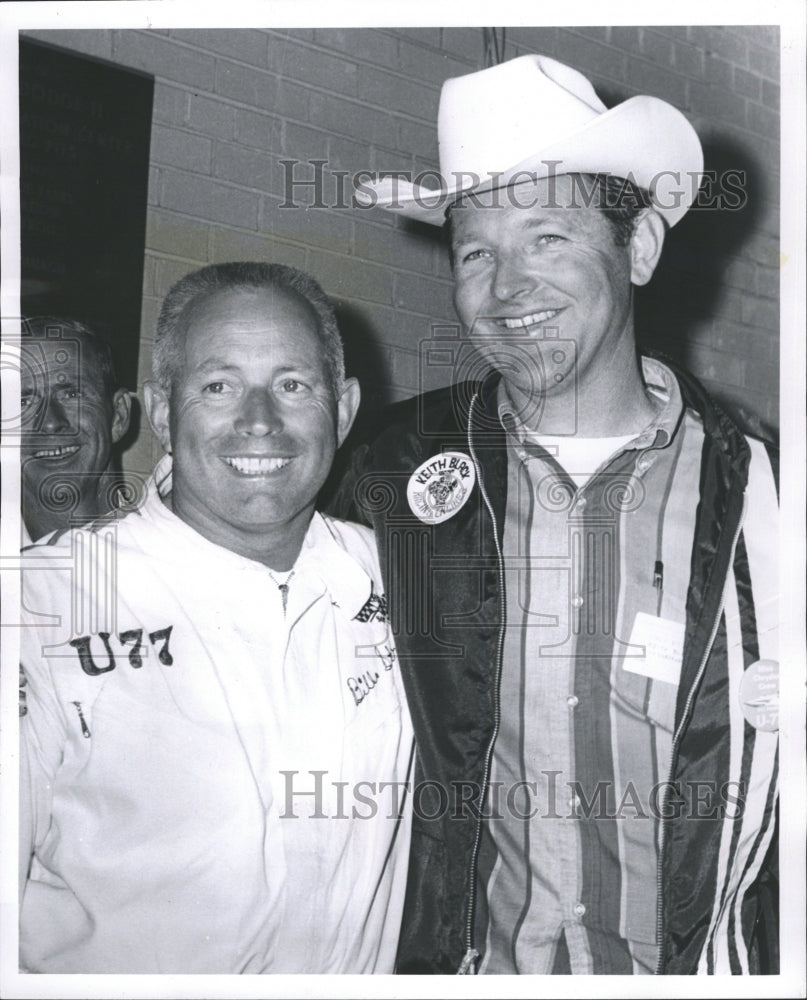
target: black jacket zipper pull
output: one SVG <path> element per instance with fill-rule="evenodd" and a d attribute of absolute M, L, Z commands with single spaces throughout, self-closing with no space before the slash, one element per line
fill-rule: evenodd
<path fill-rule="evenodd" d="M 80 701 L 73 701 L 72 704 L 76 707 L 81 726 L 81 730 L 84 738 L 90 738 L 91 734 L 83 714 Z"/>
<path fill-rule="evenodd" d="M 466 951 L 456 975 L 476 975 L 476 961 L 479 957 L 479 953 L 475 948 L 470 948 Z"/>

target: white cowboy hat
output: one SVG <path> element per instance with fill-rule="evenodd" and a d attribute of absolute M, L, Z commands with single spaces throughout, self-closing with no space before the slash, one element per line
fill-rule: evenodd
<path fill-rule="evenodd" d="M 655 208 L 672 226 L 682 218 L 696 197 L 703 167 L 703 153 L 697 134 L 683 114 L 667 102 L 650 96 L 635 96 L 608 110 L 597 96 L 590 82 L 579 71 L 543 55 L 527 55 L 472 74 L 447 80 L 442 87 L 438 118 L 438 137 L 442 186 L 437 189 L 391 177 L 362 182 L 355 195 L 364 205 L 376 205 L 437 226 L 443 223 L 447 206 L 463 194 L 493 190 L 555 174 L 576 173 L 606 173 L 629 179 L 650 192 Z"/>

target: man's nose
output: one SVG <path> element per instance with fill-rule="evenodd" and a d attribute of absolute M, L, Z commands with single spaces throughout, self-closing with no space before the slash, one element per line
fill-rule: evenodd
<path fill-rule="evenodd" d="M 244 397 L 240 411 L 236 419 L 235 428 L 239 433 L 255 436 L 264 436 L 279 432 L 283 427 L 283 422 L 278 401 L 272 392 L 262 388 L 253 388 L 248 391 Z"/>
<path fill-rule="evenodd" d="M 536 278 L 524 261 L 516 255 L 503 255 L 498 258 L 492 286 L 493 295 L 501 301 L 512 299 L 532 289 L 536 282 Z"/>
<path fill-rule="evenodd" d="M 65 407 L 56 396 L 47 395 L 40 423 L 40 430 L 52 434 L 63 433 L 71 428 L 70 418 Z"/>

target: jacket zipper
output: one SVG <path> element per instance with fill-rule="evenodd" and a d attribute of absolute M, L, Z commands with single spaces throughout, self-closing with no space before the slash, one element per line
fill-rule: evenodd
<path fill-rule="evenodd" d="M 664 787 L 660 803 L 660 832 L 656 882 L 657 900 L 656 929 L 658 944 L 658 957 L 655 974 L 661 976 L 665 957 L 663 889 L 663 861 L 666 844 L 666 806 L 669 788 L 671 784 L 680 741 L 685 725 L 691 712 L 695 690 L 699 685 L 707 664 L 725 606 L 725 582 L 723 591 L 707 644 L 695 678 L 689 692 L 680 723 L 674 735 L 671 750 L 668 779 Z M 735 548 L 744 522 L 747 500 L 744 494 L 743 505 L 732 543 L 729 564 L 733 564 Z"/>
<path fill-rule="evenodd" d="M 500 624 L 497 649 L 494 689 L 494 726 L 485 757 L 480 800 L 480 807 L 483 807 L 489 782 L 493 750 L 500 726 L 500 712 L 499 689 L 502 665 L 505 624 L 504 565 L 499 536 L 498 526 L 491 502 L 485 488 L 481 467 L 472 444 L 472 420 L 474 408 L 479 394 L 475 393 L 469 406 L 467 432 L 469 449 L 476 471 L 481 494 L 492 521 L 497 558 Z M 475 839 L 468 872 L 469 895 L 465 933 L 466 951 L 457 971 L 457 975 L 475 975 L 479 951 L 473 947 L 473 927 L 475 912 L 476 884 L 476 869 L 481 839 L 482 820 L 481 813 L 477 821 Z"/>
<path fill-rule="evenodd" d="M 91 734 L 82 711 L 82 706 L 80 701 L 72 701 L 72 704 L 76 707 L 83 737 L 86 738 L 90 738 Z"/>

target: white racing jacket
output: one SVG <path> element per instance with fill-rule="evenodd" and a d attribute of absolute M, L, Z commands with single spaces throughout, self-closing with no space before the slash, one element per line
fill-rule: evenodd
<path fill-rule="evenodd" d="M 159 464 L 142 508 L 118 520 L 107 518 L 27 551 L 25 561 L 22 660 L 28 679 L 28 714 L 20 723 L 23 755 L 21 829 L 32 829 L 34 855 L 21 909 L 21 965 L 30 971 L 151 973 L 392 972 L 397 944 L 409 846 L 409 799 L 404 790 L 412 759 L 412 739 L 370 531 L 315 514 L 289 584 L 285 614 L 281 592 L 264 566 L 212 544 L 168 511 L 157 492 L 169 484 L 170 458 Z"/>

